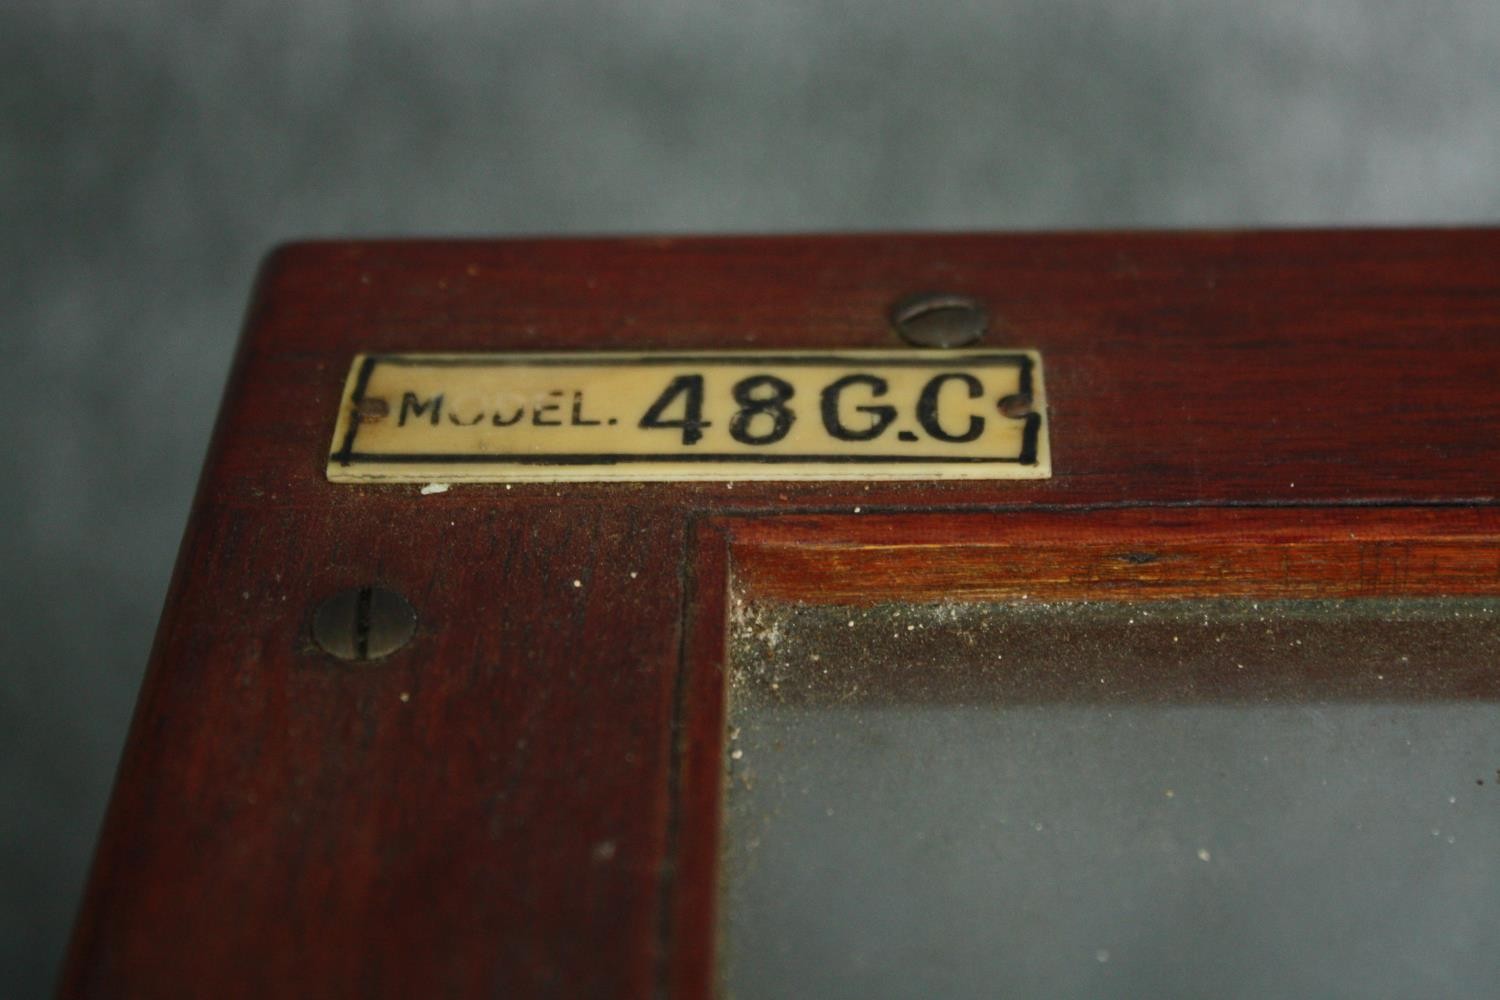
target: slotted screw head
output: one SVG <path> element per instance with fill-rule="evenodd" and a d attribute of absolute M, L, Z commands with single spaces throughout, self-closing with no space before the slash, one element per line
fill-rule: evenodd
<path fill-rule="evenodd" d="M 912 346 L 935 348 L 951 348 L 968 346 L 980 340 L 986 332 L 987 316 L 984 306 L 977 300 L 969 296 L 949 293 L 924 292 L 902 298 L 891 308 L 889 319 L 897 333 Z"/>
<path fill-rule="evenodd" d="M 406 599 L 396 592 L 378 586 L 364 586 L 347 589 L 331 596 L 319 606 L 313 617 L 312 634 L 318 646 L 331 655 L 348 661 L 368 661 L 387 656 L 404 646 L 414 636 L 417 619 L 416 611 Z"/>

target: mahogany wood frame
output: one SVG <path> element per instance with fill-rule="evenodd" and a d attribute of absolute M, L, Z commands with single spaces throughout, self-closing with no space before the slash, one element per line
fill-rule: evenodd
<path fill-rule="evenodd" d="M 272 256 L 261 279 L 181 553 L 62 982 L 64 996 L 363 995 L 703 996 L 712 990 L 726 603 L 731 585 L 752 598 L 784 601 L 995 600 L 1036 592 L 1057 596 L 1499 594 L 1500 232 L 1435 231 L 298 244 Z M 424 497 L 411 486 L 332 486 L 322 472 L 343 376 L 356 351 L 897 346 L 883 318 L 890 302 L 923 287 L 979 295 L 996 317 L 989 345 L 1039 348 L 1047 368 L 1055 477 L 1031 482 L 471 485 Z M 354 668 L 330 660 L 309 641 L 310 610 L 332 591 L 373 581 L 406 593 L 421 615 L 416 640 L 383 662 Z"/>

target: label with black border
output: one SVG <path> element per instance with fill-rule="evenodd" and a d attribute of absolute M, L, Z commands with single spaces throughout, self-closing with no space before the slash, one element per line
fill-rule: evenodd
<path fill-rule="evenodd" d="M 1051 476 L 1041 358 L 1035 351 L 818 350 L 766 352 L 363 354 L 353 360 L 340 405 L 326 474 L 332 482 L 486 482 L 1034 479 Z"/>

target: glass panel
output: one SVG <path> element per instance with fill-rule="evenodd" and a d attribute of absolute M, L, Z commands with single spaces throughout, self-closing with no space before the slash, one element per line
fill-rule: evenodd
<path fill-rule="evenodd" d="M 1500 925 L 1500 709 L 1500 601 L 1431 599 L 1294 602 L 1211 601 L 874 607 L 741 607 L 732 634 L 722 958 L 725 993 L 734 997 L 1256 996 L 1492 996 L 1500 971 L 1493 930 Z"/>

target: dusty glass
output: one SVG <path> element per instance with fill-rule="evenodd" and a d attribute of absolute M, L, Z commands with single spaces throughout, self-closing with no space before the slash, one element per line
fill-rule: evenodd
<path fill-rule="evenodd" d="M 886 606 L 861 609 L 782 605 L 737 608 L 731 646 L 721 966 L 724 991 L 733 997 L 1263 996 L 1489 996 L 1500 979 L 1500 850 L 1500 703 L 1494 695 L 1500 662 L 1500 600 L 1419 599 Z"/>

